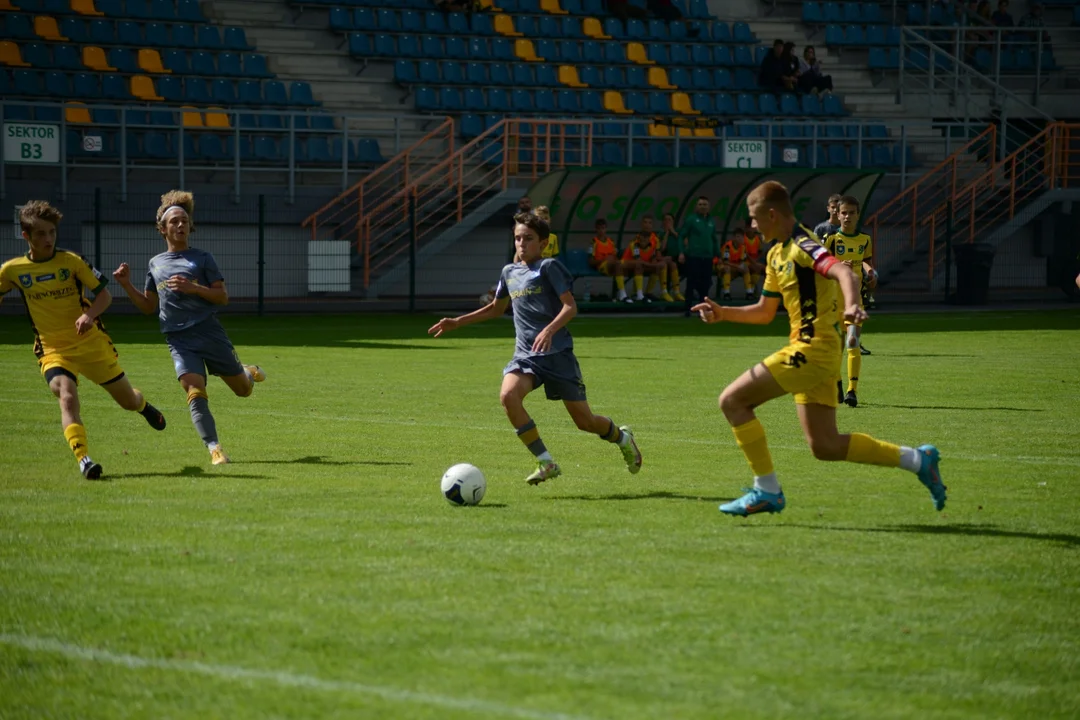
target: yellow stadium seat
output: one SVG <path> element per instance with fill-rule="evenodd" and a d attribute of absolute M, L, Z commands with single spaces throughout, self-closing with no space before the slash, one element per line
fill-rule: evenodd
<path fill-rule="evenodd" d="M 576 67 L 568 65 L 560 65 L 558 71 L 558 76 L 559 82 L 570 87 L 582 88 L 589 86 L 581 81 L 577 72 Z"/>
<path fill-rule="evenodd" d="M 649 137 L 670 137 L 671 135 L 670 128 L 665 125 L 652 124 L 647 127 Z"/>
<path fill-rule="evenodd" d="M 583 20 L 583 33 L 588 37 L 596 39 L 606 40 L 611 39 L 611 36 L 606 35 L 599 20 L 591 17 L 588 17 Z"/>
<path fill-rule="evenodd" d="M 603 99 L 604 108 L 618 114 L 633 114 L 633 112 L 625 107 L 622 95 L 617 91 L 609 90 L 604 92 Z"/>
<path fill-rule="evenodd" d="M 0 11 L 18 11 L 20 9 L 11 4 L 10 0 L 0 0 Z"/>
<path fill-rule="evenodd" d="M 699 115 L 702 113 L 694 109 L 688 95 L 684 92 L 674 92 L 670 98 L 672 109 L 676 112 L 689 115 Z"/>
<path fill-rule="evenodd" d="M 78 14 L 86 16 L 103 16 L 104 14 L 96 9 L 93 0 L 70 0 L 71 10 Z"/>
<path fill-rule="evenodd" d="M 204 121 L 205 127 L 212 128 L 230 128 L 229 116 L 224 112 L 222 108 L 212 107 L 205 113 Z"/>
<path fill-rule="evenodd" d="M 203 117 L 201 112 L 194 106 L 181 106 L 182 114 L 182 123 L 184 127 L 204 127 Z"/>
<path fill-rule="evenodd" d="M 171 74 L 171 70 L 163 68 L 161 57 L 157 50 L 144 48 L 138 51 L 138 66 L 144 71 L 157 74 Z"/>
<path fill-rule="evenodd" d="M 519 38 L 515 42 L 514 48 L 515 56 L 521 59 L 532 62 L 543 62 L 544 58 L 539 57 L 535 54 L 535 50 L 531 40 Z"/>
<path fill-rule="evenodd" d="M 692 137 L 693 134 L 691 129 L 683 127 L 672 127 L 672 136 L 678 135 L 680 137 Z"/>
<path fill-rule="evenodd" d="M 562 9 L 558 0 L 541 0 L 541 9 L 547 13 L 561 15 L 568 14 L 568 11 Z"/>
<path fill-rule="evenodd" d="M 716 134 L 714 128 L 694 128 L 693 133 L 694 137 L 716 137 Z"/>
<path fill-rule="evenodd" d="M 643 65 L 655 65 L 654 61 L 648 58 L 644 45 L 637 42 L 631 42 L 627 44 L 627 58 L 632 62 Z"/>
<path fill-rule="evenodd" d="M 14 67 L 30 67 L 30 64 L 22 60 L 19 46 L 12 42 L 8 41 L 0 41 L 0 62 L 7 66 Z"/>
<path fill-rule="evenodd" d="M 497 32 L 505 36 L 518 37 L 523 36 L 523 33 L 516 31 L 512 17 L 505 14 L 494 15 L 494 27 Z"/>
<path fill-rule="evenodd" d="M 481 10 L 501 11 L 500 9 L 495 7 L 493 0 L 479 0 L 479 6 Z"/>
<path fill-rule="evenodd" d="M 654 87 L 667 90 L 676 89 L 676 87 L 670 83 L 665 69 L 660 67 L 650 67 L 648 71 L 647 79 L 649 84 Z"/>
<path fill-rule="evenodd" d="M 68 124 L 92 124 L 91 116 L 87 107 L 82 102 L 69 102 L 65 104 L 65 119 Z"/>
<path fill-rule="evenodd" d="M 116 68 L 110 66 L 103 49 L 95 46 L 83 46 L 82 53 L 82 62 L 86 67 L 96 71 L 107 72 L 115 72 Z"/>
<path fill-rule="evenodd" d="M 66 41 L 69 39 L 61 35 L 56 20 L 49 16 L 35 16 L 34 21 L 34 29 L 36 34 L 40 37 L 44 39 L 56 41 Z"/>
<path fill-rule="evenodd" d="M 161 101 L 165 99 L 158 95 L 151 78 L 143 75 L 131 76 L 130 83 L 130 94 L 139 99 L 151 101 Z"/>

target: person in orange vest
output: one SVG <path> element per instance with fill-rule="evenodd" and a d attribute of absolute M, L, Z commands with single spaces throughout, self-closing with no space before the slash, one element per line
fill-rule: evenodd
<path fill-rule="evenodd" d="M 742 229 L 743 237 L 743 246 L 746 262 L 750 275 L 750 284 L 747 288 L 747 299 L 753 299 L 758 289 L 760 281 L 766 271 L 764 260 L 765 252 L 762 248 L 761 236 L 751 228 Z"/>
<path fill-rule="evenodd" d="M 630 268 L 634 268 L 634 280 L 639 302 L 643 299 L 647 302 L 651 301 L 651 295 L 658 281 L 660 286 L 660 299 L 666 302 L 676 302 L 667 289 L 668 278 L 673 274 L 677 288 L 678 272 L 673 259 L 662 256 L 659 251 L 659 239 L 653 231 L 653 215 L 645 215 L 642 219 L 641 230 L 633 239 L 623 252 L 622 261 L 625 272 Z M 643 276 L 647 272 L 650 276 L 649 294 L 643 295 L 641 291 L 643 284 Z"/>
<path fill-rule="evenodd" d="M 737 272 L 742 276 L 748 300 L 753 298 L 753 293 L 751 289 L 749 272 L 745 256 L 745 250 L 743 244 L 744 236 L 740 227 L 732 233 L 731 239 L 724 243 L 720 249 L 720 255 L 714 259 L 714 267 L 722 288 L 722 299 L 731 301 L 731 295 L 730 291 L 732 272 Z"/>
<path fill-rule="evenodd" d="M 592 247 L 588 261 L 589 266 L 603 274 L 614 278 L 617 289 L 617 300 L 621 302 L 632 303 L 625 290 L 624 270 L 618 258 L 617 249 L 613 240 L 607 234 L 607 221 L 601 218 L 596 220 L 594 226 L 596 234 L 593 239 Z"/>

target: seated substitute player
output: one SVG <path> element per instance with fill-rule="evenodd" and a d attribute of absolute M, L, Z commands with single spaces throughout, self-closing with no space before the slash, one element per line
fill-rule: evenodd
<path fill-rule="evenodd" d="M 643 460 L 630 427 L 617 427 L 610 418 L 594 414 L 587 402 L 585 388 L 569 331 L 565 327 L 576 314 L 577 308 L 571 289 L 572 276 L 558 260 L 542 258 L 543 245 L 549 232 L 547 224 L 535 215 L 522 213 L 517 216 L 516 241 L 520 262 L 507 265 L 502 270 L 495 300 L 486 307 L 459 317 L 442 319 L 427 331 L 436 337 L 463 326 L 503 316 L 511 301 L 516 333 L 515 353 L 505 369 L 500 394 L 500 401 L 519 438 L 537 459 L 538 469 L 525 479 L 532 486 L 559 476 L 562 472 L 541 439 L 535 424 L 524 408 L 523 401 L 529 393 L 543 385 L 548 400 L 561 400 L 578 428 L 618 445 L 629 472 L 638 473 Z"/>
<path fill-rule="evenodd" d="M 851 196 L 843 196 L 839 203 L 840 230 L 824 238 L 824 246 L 839 260 L 848 266 L 859 280 L 860 288 L 858 299 L 859 305 L 863 308 L 862 289 L 865 280 L 864 269 L 868 265 L 872 271 L 873 242 L 868 234 L 858 232 L 860 209 L 859 201 Z M 871 353 L 861 346 L 861 322 L 846 323 L 847 336 L 846 345 L 848 380 L 847 392 L 843 397 L 843 402 L 851 407 L 857 407 L 857 392 L 861 370 L 861 355 Z"/>
<path fill-rule="evenodd" d="M 666 289 L 669 271 L 675 265 L 670 260 L 659 255 L 659 240 L 652 230 L 652 215 L 646 215 L 642 220 L 641 230 L 632 240 L 623 253 L 621 262 L 625 272 L 633 272 L 634 284 L 637 293 L 636 300 L 650 302 L 652 297 L 641 292 L 644 274 L 650 274 L 650 294 L 659 280 L 661 291 L 660 299 L 666 302 L 675 302 Z"/>
<path fill-rule="evenodd" d="M 16 287 L 23 297 L 35 337 L 34 348 L 42 375 L 59 402 L 63 432 L 85 478 L 95 480 L 101 477 L 104 468 L 89 456 L 87 433 L 80 414 L 77 379 L 80 374 L 104 388 L 123 409 L 140 413 L 155 430 L 165 430 L 166 422 L 161 413 L 146 401 L 140 391 L 133 388 L 119 364 L 117 352 L 100 319 L 113 298 L 106 287 L 107 279 L 84 258 L 73 252 L 56 248 L 57 227 L 63 215 L 45 201 L 31 201 L 22 206 L 19 215 L 21 231 L 30 248 L 25 256 L 12 259 L 0 265 L 0 297 Z M 95 299 L 91 302 L 83 295 L 88 289 Z"/>
<path fill-rule="evenodd" d="M 754 295 L 748 266 L 743 245 L 744 237 L 741 229 L 736 229 L 729 240 L 720 248 L 720 256 L 714 259 L 716 271 L 721 283 L 723 300 L 731 300 L 730 285 L 733 271 L 742 276 L 744 284 L 746 299 L 753 299 Z"/>
<path fill-rule="evenodd" d="M 607 236 L 607 221 L 601 218 L 595 221 L 594 226 L 596 234 L 594 238 L 590 255 L 587 260 L 590 267 L 608 276 L 613 277 L 616 284 L 618 301 L 630 303 L 634 302 L 626 295 L 625 286 L 624 271 L 617 255 L 617 249 L 613 240 Z M 515 262 L 520 261 L 520 254 L 515 254 Z M 521 213 L 514 218 L 519 218 Z"/>
<path fill-rule="evenodd" d="M 751 229 L 739 229 L 743 234 L 743 247 L 745 259 L 750 273 L 750 284 L 746 299 L 754 299 L 758 284 L 765 273 L 764 254 L 760 235 Z"/>
<path fill-rule="evenodd" d="M 122 263 L 113 275 L 139 310 L 146 315 L 158 311 L 161 330 L 169 346 L 178 380 L 186 394 L 193 423 L 209 452 L 214 465 L 228 463 L 229 459 L 219 442 L 215 421 L 209 409 L 206 383 L 207 373 L 219 376 L 238 397 L 251 396 L 255 383 L 265 381 L 266 375 L 258 365 L 242 365 L 231 342 L 216 316 L 216 307 L 227 305 L 229 298 L 223 277 L 212 254 L 188 246 L 188 236 L 193 231 L 194 196 L 189 192 L 174 190 L 163 195 L 156 217 L 157 227 L 169 248 L 150 260 L 143 292 L 132 285 L 129 265 Z"/>
<path fill-rule="evenodd" d="M 675 302 L 685 302 L 685 298 L 680 291 L 680 265 L 677 258 L 681 253 L 677 230 L 675 226 L 675 219 L 673 213 L 664 213 L 662 217 L 662 225 L 661 238 L 659 244 L 659 254 L 668 261 L 670 289 L 669 293 Z"/>
<path fill-rule="evenodd" d="M 560 254 L 560 248 L 557 235 L 554 233 L 550 233 L 549 240 L 543 251 L 543 258 L 558 258 Z M 536 207 L 533 212 L 550 226 L 551 222 L 550 211 L 549 206 L 541 205 Z"/>
<path fill-rule="evenodd" d="M 802 428 L 814 456 L 820 460 L 852 462 L 902 468 L 914 473 L 929 490 L 936 510 L 942 510 L 947 499 L 939 471 L 940 452 L 931 444 L 915 448 L 893 445 L 859 433 L 839 434 L 836 422 L 835 384 L 839 377 L 841 340 L 837 290 L 842 289 L 843 317 L 854 323 L 867 317 L 858 302 L 858 281 L 848 267 L 834 258 L 806 228 L 796 222 L 787 188 L 770 180 L 755 188 L 747 198 L 749 215 L 766 240 L 782 239 L 767 256 L 767 273 L 761 298 L 752 306 L 726 308 L 708 299 L 694 307 L 704 322 L 771 323 L 782 300 L 790 320 L 789 344 L 737 378 L 720 395 L 719 404 L 754 475 L 754 487 L 743 496 L 719 507 L 722 513 L 743 516 L 763 512 L 781 512 L 787 503 L 776 476 L 763 428 L 754 411 L 762 404 L 787 394 L 793 394 Z"/>

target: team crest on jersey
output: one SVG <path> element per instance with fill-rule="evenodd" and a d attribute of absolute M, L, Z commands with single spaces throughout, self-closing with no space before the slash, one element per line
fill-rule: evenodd
<path fill-rule="evenodd" d="M 62 281 L 67 281 L 70 277 L 70 270 L 67 268 L 61 268 L 59 271 L 59 279 Z"/>
<path fill-rule="evenodd" d="M 25 288 L 31 288 L 33 281 L 30 273 L 26 274 L 22 274 L 18 276 L 19 281 L 21 285 Z"/>

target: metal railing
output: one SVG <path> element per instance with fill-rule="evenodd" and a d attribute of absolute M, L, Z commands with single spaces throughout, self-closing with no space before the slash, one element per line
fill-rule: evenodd
<path fill-rule="evenodd" d="M 56 129 L 55 162 L 34 162 L 34 158 L 5 157 L 0 146 L 0 198 L 7 197 L 7 166 L 32 165 L 56 168 L 60 199 L 67 197 L 70 174 L 82 170 L 93 170 L 96 182 L 119 185 L 121 198 L 127 197 L 130 172 L 141 169 L 173 173 L 179 186 L 184 187 L 192 174 L 202 171 L 231 174 L 233 200 L 238 201 L 245 177 L 266 177 L 269 172 L 282 176 L 289 203 L 295 199 L 295 187 L 309 175 L 316 179 L 339 174 L 342 189 L 349 187 L 350 179 L 377 166 L 377 161 L 361 162 L 350 149 L 357 140 L 377 140 L 384 154 L 396 153 L 427 132 L 432 123 L 443 119 L 422 115 L 332 115 L 324 112 L 155 105 L 55 102 L 1 98 L 0 115 L 6 123 L 50 126 Z M 318 159 L 303 151 L 308 143 L 321 142 L 338 150 Z M 132 144 L 152 134 L 163 137 L 163 146 L 149 150 Z M 270 138 L 274 152 L 263 158 L 255 153 L 255 140 Z M 314 116 L 333 125 L 329 129 L 309 127 Z M 217 151 L 211 160 L 202 143 L 213 143 Z M 103 122 L 99 119 L 106 113 L 115 115 L 115 121 Z M 148 116 L 143 122 L 131 122 L 132 114 Z M 92 122 L 73 122 L 72 117 L 92 118 Z M 217 124 L 206 124 L 213 115 Z"/>

